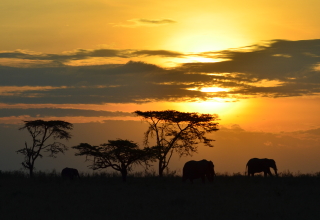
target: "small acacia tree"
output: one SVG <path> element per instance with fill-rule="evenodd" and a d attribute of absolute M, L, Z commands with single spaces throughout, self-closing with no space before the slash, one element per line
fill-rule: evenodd
<path fill-rule="evenodd" d="M 86 156 L 86 161 L 90 161 L 93 163 L 87 167 L 94 170 L 107 168 L 110 167 L 115 170 L 120 172 L 125 183 L 128 171 L 131 171 L 133 165 L 143 163 L 148 161 L 149 157 L 149 153 L 147 148 L 143 149 L 139 149 L 138 144 L 128 140 L 118 139 L 116 140 L 108 140 L 108 143 L 101 144 L 100 146 L 93 146 L 86 143 L 82 143 L 76 146 L 71 147 L 79 151 L 74 155 L 79 156 Z"/>
<path fill-rule="evenodd" d="M 28 145 L 25 141 L 25 147 L 21 149 L 16 151 L 16 152 L 24 155 L 25 157 L 22 163 L 23 167 L 29 170 L 30 177 L 33 177 L 33 172 L 35 167 L 34 164 L 38 157 L 43 158 L 42 152 L 49 152 L 49 157 L 55 158 L 59 152 L 64 153 L 68 149 L 66 145 L 62 143 L 58 142 L 54 142 L 49 144 L 45 144 L 50 138 L 57 139 L 63 139 L 68 140 L 71 138 L 71 134 L 66 130 L 73 130 L 73 124 L 64 121 L 54 120 L 49 121 L 37 120 L 32 121 L 24 121 L 25 125 L 18 130 L 22 130 L 27 129 L 32 138 L 32 144 Z"/>
<path fill-rule="evenodd" d="M 134 111 L 135 114 L 141 117 L 149 123 L 149 129 L 145 132 L 144 143 L 148 147 L 150 139 L 155 138 L 156 144 L 155 146 L 151 147 L 155 158 L 157 158 L 159 167 L 159 176 L 162 176 L 164 171 L 168 166 L 171 158 L 174 152 L 179 153 L 179 157 L 191 155 L 195 152 L 197 152 L 197 144 L 201 142 L 210 147 L 214 146 L 210 143 L 214 140 L 206 138 L 205 134 L 218 130 L 217 124 L 218 116 L 214 114 L 209 114 L 189 113 L 172 110 L 167 110 L 165 111 Z"/>

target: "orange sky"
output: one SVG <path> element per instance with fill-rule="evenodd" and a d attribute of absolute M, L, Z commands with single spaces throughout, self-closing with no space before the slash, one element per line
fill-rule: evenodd
<path fill-rule="evenodd" d="M 173 109 L 181 111 L 219 114 L 221 127 L 230 128 L 235 124 L 249 132 L 291 132 L 312 130 L 320 127 L 319 105 L 320 83 L 319 70 L 320 58 L 320 18 L 319 14 L 320 2 L 316 0 L 294 1 L 285 0 L 277 1 L 229 0 L 216 2 L 207 0 L 191 1 L 163 1 L 155 2 L 143 0 L 66 0 L 46 1 L 2 0 L 0 4 L 1 33 L 0 38 L 0 124 L 8 125 L 38 118 L 51 119 L 60 119 L 76 123 L 103 123 L 108 120 L 140 120 L 129 114 L 136 110 L 162 110 Z"/>
<path fill-rule="evenodd" d="M 192 1 L 187 2 L 182 0 L 153 2 L 142 0 L 131 1 L 127 0 L 76 0 L 59 0 L 52 2 L 40 2 L 36 0 L 25 1 L 21 0 L 13 1 L 5 0 L 1 3 L 1 19 L 6 22 L 1 24 L 3 33 L 0 37 L 0 49 L 7 51 L 13 51 L 18 49 L 34 51 L 38 53 L 60 53 L 80 49 L 94 49 L 101 48 L 169 50 L 191 53 L 242 47 L 273 39 L 285 39 L 294 40 L 318 38 L 320 19 L 318 15 L 319 2 L 315 0 L 297 1 L 284 0 L 280 1 L 263 1 L 244 0 L 240 1 L 230 0 L 214 2 L 208 0 Z"/>

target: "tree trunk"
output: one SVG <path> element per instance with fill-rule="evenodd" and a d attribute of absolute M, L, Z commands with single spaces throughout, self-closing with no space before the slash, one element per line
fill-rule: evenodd
<path fill-rule="evenodd" d="M 127 174 L 127 170 L 125 168 L 121 170 L 121 173 L 123 182 L 126 182 Z"/>
<path fill-rule="evenodd" d="M 33 167 L 29 167 L 29 174 L 30 178 L 33 178 L 34 176 L 34 172 L 33 174 L 34 167 L 32 166 Z"/>
<path fill-rule="evenodd" d="M 163 162 L 163 160 L 159 160 L 159 177 L 162 177 L 163 176 L 163 172 L 165 168 Z"/>

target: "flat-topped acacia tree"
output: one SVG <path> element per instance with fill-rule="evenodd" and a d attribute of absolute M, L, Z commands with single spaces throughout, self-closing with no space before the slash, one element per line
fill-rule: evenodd
<path fill-rule="evenodd" d="M 57 153 L 64 153 L 68 149 L 66 145 L 62 143 L 56 141 L 46 144 L 51 137 L 54 140 L 58 139 L 62 140 L 63 139 L 68 140 L 72 137 L 68 130 L 73 130 L 73 125 L 68 122 L 57 120 L 43 121 L 45 120 L 35 120 L 33 121 L 24 121 L 25 125 L 18 130 L 22 130 L 27 129 L 32 138 L 32 144 L 28 145 L 25 141 L 25 147 L 16 151 L 16 152 L 24 155 L 25 157 L 22 163 L 23 167 L 29 170 L 30 177 L 33 177 L 34 165 L 36 160 L 43 157 L 42 152 L 49 152 L 49 156 L 55 158 Z"/>
<path fill-rule="evenodd" d="M 126 182 L 127 174 L 131 170 L 133 165 L 145 163 L 146 165 L 149 158 L 149 148 L 139 149 L 139 146 L 135 143 L 129 140 L 118 139 L 116 140 L 108 140 L 108 143 L 101 144 L 100 146 L 93 146 L 87 143 L 81 143 L 78 145 L 71 148 L 78 150 L 78 153 L 74 154 L 77 156 L 86 156 L 86 161 L 90 161 L 93 163 L 87 167 L 95 170 L 100 169 L 104 169 L 109 167 L 121 173 L 123 181 Z"/>
<path fill-rule="evenodd" d="M 218 124 L 215 120 L 219 120 L 217 114 L 205 114 L 181 112 L 173 110 L 168 110 L 164 111 L 135 111 L 134 113 L 142 118 L 149 123 L 149 129 L 145 132 L 144 141 L 145 145 L 149 147 L 150 139 L 155 138 L 156 145 L 150 148 L 154 151 L 154 156 L 158 161 L 159 169 L 158 167 L 159 176 L 163 176 L 163 172 L 168 166 L 173 153 L 176 152 L 181 156 L 190 156 L 195 152 L 197 152 L 197 144 L 200 142 L 204 143 L 206 146 L 213 147 L 212 142 L 213 140 L 206 137 L 206 134 L 218 130 Z"/>

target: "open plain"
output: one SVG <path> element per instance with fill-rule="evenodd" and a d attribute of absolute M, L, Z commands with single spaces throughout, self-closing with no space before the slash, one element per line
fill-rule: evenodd
<path fill-rule="evenodd" d="M 193 184 L 189 182 L 183 183 L 180 176 L 170 175 L 160 178 L 155 175 L 143 175 L 139 173 L 129 176 L 127 182 L 123 183 L 117 174 L 81 174 L 81 179 L 69 180 L 63 180 L 58 173 L 37 173 L 35 178 L 31 179 L 21 172 L 0 172 L 0 219 L 109 219 L 210 219 L 261 219 L 291 219 L 320 219 L 319 209 L 320 199 L 320 174 L 300 174 L 294 175 L 289 172 L 280 174 L 279 178 L 273 177 L 265 178 L 261 176 L 249 177 L 238 174 L 217 174 L 213 183 L 202 183 L 200 179 L 196 180 Z"/>

